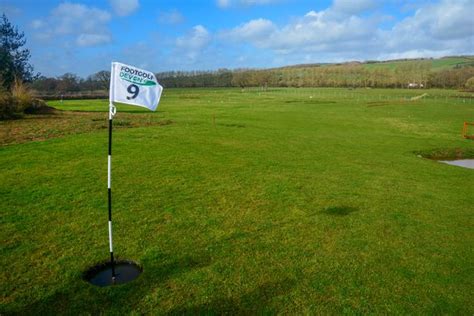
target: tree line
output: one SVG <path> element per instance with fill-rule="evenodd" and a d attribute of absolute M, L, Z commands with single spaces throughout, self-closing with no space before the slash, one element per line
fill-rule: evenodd
<path fill-rule="evenodd" d="M 369 68 L 360 63 L 333 65 L 290 67 L 260 70 L 256 69 L 220 69 L 216 71 L 172 71 L 157 73 L 157 78 L 161 85 L 167 88 L 220 87 L 239 87 L 243 89 L 249 87 L 320 87 L 383 88 L 407 88 L 410 83 L 415 83 L 418 87 L 449 88 L 465 88 L 469 79 L 474 77 L 474 66 L 455 67 L 451 69 L 437 70 L 432 70 L 430 60 L 422 61 L 401 63 L 394 68 L 382 67 Z M 74 74 L 68 73 L 58 77 L 37 77 L 31 84 L 31 88 L 41 94 L 47 95 L 51 94 L 88 93 L 95 91 L 104 91 L 108 90 L 110 71 L 100 71 L 84 79 Z"/>
<path fill-rule="evenodd" d="M 34 90 L 35 94 L 47 96 L 48 95 L 56 95 L 76 93 L 81 92 L 90 93 L 100 91 L 106 92 L 109 87 L 110 71 L 100 71 L 93 74 L 84 79 L 73 73 L 66 73 L 57 77 L 52 77 L 40 76 L 30 83 L 30 87 Z"/>
<path fill-rule="evenodd" d="M 242 88 L 251 87 L 347 87 L 356 88 L 360 87 L 369 88 L 407 88 L 410 83 L 415 83 L 419 86 L 442 88 L 464 88 L 468 80 L 474 76 L 474 66 L 470 65 L 441 70 L 433 70 L 431 60 L 405 62 L 391 68 L 381 66 L 370 68 L 361 63 L 349 63 L 337 65 L 307 65 L 299 67 L 288 67 L 258 70 L 251 69 L 221 70 L 214 72 L 170 72 L 157 74 L 158 80 L 166 87 L 238 87 Z"/>

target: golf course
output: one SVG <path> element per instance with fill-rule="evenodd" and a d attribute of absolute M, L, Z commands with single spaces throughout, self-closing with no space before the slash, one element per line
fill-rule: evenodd
<path fill-rule="evenodd" d="M 114 253 L 117 259 L 132 260 L 142 268 L 141 276 L 129 283 L 107 287 L 93 286 L 83 278 L 89 267 L 109 260 L 107 201 L 108 100 L 55 100 L 47 103 L 56 110 L 49 114 L 26 115 L 20 119 L 0 121 L 0 147 L 1 273 L 0 315 L 197 314 L 335 314 L 474 315 L 474 169 L 451 166 L 436 160 L 474 159 L 474 140 L 462 138 L 463 123 L 474 121 L 474 99 L 472 93 L 443 89 L 253 88 L 221 88 L 165 89 L 157 111 L 119 104 L 113 124 L 112 203 L 114 222 Z"/>

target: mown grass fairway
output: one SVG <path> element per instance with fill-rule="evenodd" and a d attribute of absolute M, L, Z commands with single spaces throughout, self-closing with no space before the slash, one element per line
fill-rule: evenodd
<path fill-rule="evenodd" d="M 474 142 L 461 138 L 462 123 L 474 120 L 474 101 L 452 97 L 458 92 L 435 90 L 428 91 L 344 89 L 272 89 L 267 92 L 256 90 L 166 90 L 157 114 L 135 107 L 118 107 L 117 119 L 138 112 L 137 121 L 147 122 L 147 115 L 159 120 L 171 120 L 171 124 L 114 130 L 113 165 L 114 250 L 118 257 L 139 261 L 144 270 L 140 278 L 123 286 L 97 288 L 81 280 L 82 272 L 94 264 L 108 259 L 107 218 L 107 129 L 33 142 L 0 147 L 2 236 L 1 314 L 114 313 L 238 313 L 261 312 L 338 314 L 342 313 L 411 314 L 473 314 L 474 271 L 473 232 L 474 170 L 446 165 L 418 157 L 414 152 L 456 148 L 467 156 L 474 156 Z M 103 111 L 106 118 L 107 101 L 85 101 L 50 102 L 62 110 Z M 425 92 L 429 95 L 414 102 L 407 99 Z"/>

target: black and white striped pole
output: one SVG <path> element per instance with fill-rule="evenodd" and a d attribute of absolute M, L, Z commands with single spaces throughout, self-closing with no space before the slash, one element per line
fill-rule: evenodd
<path fill-rule="evenodd" d="M 110 261 L 112 273 L 112 280 L 114 280 L 116 275 L 115 274 L 115 269 L 113 249 L 112 226 L 112 202 L 111 197 L 112 199 L 111 186 L 111 166 L 112 160 L 111 162 L 112 156 L 112 128 L 113 118 L 116 112 L 116 109 L 112 102 L 110 102 L 109 109 L 109 132 L 108 155 L 108 223 L 109 241 L 110 257 Z"/>
<path fill-rule="evenodd" d="M 96 265 L 85 272 L 84 278 L 92 284 L 100 286 L 105 286 L 126 283 L 138 277 L 143 269 L 137 264 L 129 260 L 122 260 L 116 261 L 114 258 L 113 243 L 112 220 L 112 198 L 111 185 L 112 151 L 112 137 L 113 119 L 116 113 L 116 109 L 115 104 L 125 104 L 143 107 L 155 111 L 159 103 L 163 88 L 158 82 L 155 75 L 151 72 L 128 65 L 116 62 L 112 62 L 111 69 L 109 104 L 109 120 L 108 165 L 108 226 L 110 259 L 110 263 Z"/>

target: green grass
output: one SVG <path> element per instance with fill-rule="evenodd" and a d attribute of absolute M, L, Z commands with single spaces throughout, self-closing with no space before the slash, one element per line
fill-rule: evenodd
<path fill-rule="evenodd" d="M 474 65 L 474 56 L 468 56 L 466 57 L 449 57 L 439 58 L 431 60 L 431 64 L 432 70 L 438 71 L 439 70 L 443 70 L 455 67 L 456 66 L 463 66 Z M 391 61 L 376 63 L 364 64 L 368 69 L 383 68 L 387 68 L 392 70 L 402 65 L 411 64 L 415 64 L 419 62 L 419 60 L 408 60 L 406 61 Z"/>
<path fill-rule="evenodd" d="M 436 59 L 433 60 L 433 67 L 435 70 L 439 70 L 449 68 L 451 68 L 458 65 L 461 66 L 470 65 L 474 65 L 474 56 L 471 56 L 467 57 L 448 57 Z"/>
<path fill-rule="evenodd" d="M 144 270 L 140 278 L 129 284 L 107 288 L 95 288 L 80 278 L 91 265 L 108 259 L 106 170 L 107 130 L 0 147 L 1 265 L 1 314 L 144 314 L 221 313 L 416 314 L 474 314 L 473 233 L 474 171 L 418 157 L 416 152 L 456 148 L 471 154 L 474 142 L 461 138 L 462 123 L 474 119 L 474 101 L 454 91 L 430 90 L 426 91 L 345 89 L 272 89 L 268 91 L 229 89 L 196 89 L 192 90 L 165 90 L 159 110 L 148 114 L 172 120 L 174 124 L 116 130 L 114 134 L 113 165 L 114 250 L 119 257 L 139 261 Z M 107 111 L 107 101 L 85 101 L 50 102 L 62 110 Z M 118 106 L 117 120 L 123 111 L 143 111 L 139 108 Z M 410 102 L 406 99 L 425 92 L 429 97 Z"/>
<path fill-rule="evenodd" d="M 57 100 L 48 102 L 49 105 L 61 110 L 76 111 L 99 112 L 108 111 L 109 101 L 104 99 L 98 99 L 94 100 L 69 100 L 63 101 Z M 119 104 L 121 112 L 134 113 L 132 112 L 140 113 L 138 112 L 145 113 L 150 112 L 146 109 L 141 107 Z"/>

